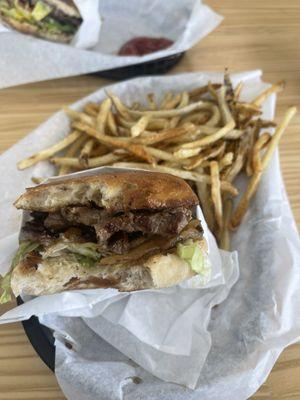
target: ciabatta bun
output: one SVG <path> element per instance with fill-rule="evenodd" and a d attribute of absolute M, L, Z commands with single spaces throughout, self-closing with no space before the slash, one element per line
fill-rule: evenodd
<path fill-rule="evenodd" d="M 27 189 L 25 193 L 18 198 L 14 204 L 17 208 L 27 210 L 36 211 L 53 212 L 70 205 L 88 205 L 92 203 L 111 212 L 147 209 L 148 210 L 156 210 L 180 207 L 190 207 L 198 204 L 197 197 L 190 187 L 184 180 L 168 174 L 144 171 L 126 171 L 121 169 L 116 172 L 99 173 L 82 176 L 67 177 L 58 180 Z"/>

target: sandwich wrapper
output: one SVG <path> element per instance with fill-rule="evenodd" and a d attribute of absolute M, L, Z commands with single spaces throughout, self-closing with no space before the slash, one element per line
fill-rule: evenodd
<path fill-rule="evenodd" d="M 187 289 L 179 286 L 154 292 L 150 291 L 122 294 L 112 297 L 109 290 L 69 293 L 54 295 L 46 305 L 51 313 L 40 316 L 41 321 L 55 330 L 56 344 L 56 376 L 68 399 L 179 399 L 242 400 L 252 395 L 264 381 L 284 347 L 299 340 L 300 278 L 299 270 L 300 250 L 299 238 L 281 177 L 277 153 L 262 179 L 257 193 L 240 227 L 233 237 L 232 247 L 238 250 L 240 274 L 239 279 L 235 253 L 220 252 L 224 281 L 216 286 L 199 289 Z M 21 217 L 11 204 L 30 182 L 31 175 L 48 176 L 54 173 L 46 162 L 21 173 L 14 167 L 17 161 L 54 143 L 68 131 L 68 118 L 60 111 L 30 135 L 0 156 L 1 220 L 6 221 L 0 233 L 0 271 L 4 273 L 10 253 L 15 249 Z M 216 73 L 193 73 L 172 76 L 140 78 L 120 83 L 109 88 L 126 102 L 136 101 L 149 91 L 189 90 L 207 83 L 222 81 L 223 75 Z M 265 88 L 260 70 L 232 75 L 234 84 L 241 80 L 245 81 L 242 99 L 251 99 Z M 264 105 L 264 118 L 273 118 L 276 96 L 271 96 Z M 75 104 L 73 108 L 79 108 L 86 102 L 104 99 L 104 93 L 103 89 Z M 23 306 L 23 310 L 34 305 L 36 315 L 44 307 L 45 296 Z M 2 321 L 19 320 L 22 313 L 18 307 L 2 317 Z M 72 343 L 72 350 L 66 347 L 65 342 Z M 90 318 L 93 312 L 97 312 L 97 318 Z M 88 303 L 95 294 L 94 302 Z M 210 254 L 214 254 L 210 244 Z M 87 306 L 82 308 L 83 300 Z"/>
<path fill-rule="evenodd" d="M 222 18 L 199 0 L 174 0 L 170 1 L 150 0 L 130 0 L 126 1 L 112 0 L 74 0 L 83 18 L 83 23 L 70 46 L 39 39 L 16 32 L 0 25 L 0 88 L 8 87 L 26 83 L 46 80 L 101 71 L 137 64 L 169 56 L 183 52 L 189 49 L 218 26 Z M 164 37 L 173 40 L 174 44 L 170 47 L 161 51 L 142 56 L 117 56 L 118 51 L 123 44 L 133 38 L 139 36 Z"/>
<path fill-rule="evenodd" d="M 55 329 L 52 324 L 60 317 L 81 317 L 99 335 L 146 369 L 160 378 L 194 387 L 211 345 L 210 335 L 207 330 L 209 320 L 212 307 L 224 300 L 232 286 L 238 279 L 238 265 L 236 252 L 231 253 L 219 251 L 215 239 L 208 229 L 199 206 L 196 213 L 204 230 L 204 236 L 208 245 L 209 262 L 211 266 L 211 273 L 192 277 L 177 286 L 158 290 L 146 290 L 129 293 L 121 293 L 114 289 L 77 290 L 58 294 L 33 298 L 24 295 L 25 304 L 11 310 L 0 318 L 0 323 L 24 320 L 33 315 L 38 315 L 46 325 Z M 83 176 L 111 171 L 116 172 L 117 168 L 103 167 L 71 175 Z M 61 340 L 70 340 L 70 334 L 64 330 L 56 333 Z M 50 178 L 50 181 L 59 181 L 64 178 Z M 71 339 L 76 347 L 80 346 L 78 342 Z M 24 213 L 23 222 L 28 218 L 28 214 Z M 183 365 L 186 373 L 182 373 Z"/>

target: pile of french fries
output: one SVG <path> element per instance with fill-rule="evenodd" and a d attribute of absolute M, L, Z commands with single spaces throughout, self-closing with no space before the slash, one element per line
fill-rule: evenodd
<path fill-rule="evenodd" d="M 48 160 L 58 167 L 58 175 L 63 175 L 80 170 L 102 166 L 113 166 L 134 168 L 169 173 L 187 180 L 198 195 L 207 224 L 216 237 L 221 248 L 230 250 L 230 231 L 238 227 L 256 190 L 261 177 L 267 167 L 283 133 L 296 111 L 295 106 L 288 109 L 281 123 L 277 126 L 275 122 L 262 119 L 261 105 L 268 96 L 283 89 L 284 83 L 280 82 L 271 86 L 250 102 L 241 101 L 240 96 L 243 86 L 243 81 L 233 88 L 229 75 L 225 72 L 223 84 L 211 83 L 193 90 L 176 93 L 168 92 L 164 94 L 162 102 L 158 102 L 153 93 L 148 93 L 144 103 L 135 102 L 130 106 L 125 105 L 114 93 L 107 93 L 107 98 L 99 104 L 95 103 L 87 103 L 81 112 L 68 108 L 64 109 L 70 120 L 70 134 L 54 145 L 20 162 L 17 168 L 22 169 L 30 167 L 42 160 Z M 248 186 L 233 210 L 233 198 L 239 193 L 233 182 L 243 171 L 248 178 Z M 276 128 L 273 136 L 267 129 Z"/>

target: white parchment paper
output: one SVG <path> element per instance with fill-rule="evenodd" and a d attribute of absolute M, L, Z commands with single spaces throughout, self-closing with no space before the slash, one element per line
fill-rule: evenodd
<path fill-rule="evenodd" d="M 60 44 L 42 40 L 12 31 L 0 28 L 0 88 L 26 83 L 101 71 L 140 63 L 186 51 L 217 27 L 222 18 L 199 0 L 174 0 L 170 1 L 150 0 L 129 0 L 125 1 L 113 0 L 75 0 L 77 5 L 83 17 L 84 21 L 71 45 Z M 167 49 L 140 57 L 136 56 L 117 56 L 118 51 L 125 42 L 136 36 L 166 37 L 174 41 L 173 45 Z"/>
<path fill-rule="evenodd" d="M 137 339 L 136 333 L 143 335 L 143 326 L 135 331 L 140 319 L 128 329 L 124 327 L 137 309 L 134 297 L 130 297 L 125 315 L 120 305 L 126 299 L 115 297 L 116 302 L 105 308 L 105 296 L 101 299 L 99 316 L 95 319 L 83 318 L 64 318 L 51 315 L 43 317 L 43 321 L 56 329 L 57 343 L 56 375 L 67 397 L 71 399 L 95 399 L 95 392 L 102 399 L 195 399 L 242 400 L 253 394 L 266 378 L 280 353 L 285 346 L 299 339 L 300 325 L 299 317 L 300 297 L 298 288 L 300 284 L 299 264 L 300 248 L 298 235 L 281 179 L 277 154 L 263 178 L 256 196 L 240 228 L 233 238 L 233 247 L 239 251 L 240 277 L 225 301 L 213 310 L 210 318 L 210 308 L 224 299 L 237 278 L 237 270 L 227 268 L 222 253 L 225 283 L 208 289 L 204 289 L 191 300 L 188 315 L 195 306 L 197 318 L 191 318 L 176 307 L 189 324 L 192 320 L 200 334 L 195 336 L 181 347 L 185 352 L 190 347 L 190 356 L 179 354 L 174 356 L 170 339 L 158 343 L 154 332 L 148 344 Z M 1 200 L 5 207 L 2 216 L 7 223 L 0 242 L 0 255 L 5 245 L 13 249 L 12 239 L 16 233 L 20 221 L 14 209 L 7 206 L 24 187 L 30 185 L 30 177 L 34 171 L 25 171 L 21 174 L 12 168 L 15 161 L 54 142 L 67 131 L 68 120 L 62 113 L 58 113 L 34 132 L 0 157 L 0 186 L 4 194 Z M 222 74 L 206 73 L 194 73 L 164 77 L 140 78 L 114 85 L 109 88 L 128 102 L 139 99 L 147 91 L 187 90 L 211 81 L 216 82 L 222 80 Z M 243 97 L 248 100 L 259 93 L 266 85 L 262 83 L 260 71 L 232 75 L 235 84 L 242 78 L 245 82 Z M 264 117 L 273 118 L 276 99 L 273 95 L 264 106 Z M 86 101 L 103 99 L 103 89 L 73 106 L 78 108 Z M 79 295 L 74 302 L 73 316 L 81 315 L 80 305 L 82 300 Z M 35 168 L 38 175 L 51 173 L 45 163 Z M 181 324 L 178 336 L 184 343 L 184 332 L 189 331 L 190 325 Z M 153 308 L 147 306 L 143 308 L 144 315 L 149 310 L 151 323 L 159 313 L 151 313 Z M 66 349 L 63 343 L 66 339 L 73 343 L 75 351 Z M 225 253 L 225 257 L 232 263 L 234 255 Z M 196 390 L 188 389 L 170 382 L 180 383 Z M 4 256 L 1 261 L 1 271 L 4 270 L 5 260 Z M 199 343 L 206 343 L 198 355 Z M 139 384 L 135 383 L 134 375 L 142 379 Z M 109 295 L 109 291 L 101 291 L 104 296 Z M 153 299 L 149 290 L 149 305 Z M 183 368 L 178 369 L 178 357 Z M 121 351 L 114 350 L 107 341 Z M 203 354 L 211 346 L 208 356 Z M 153 374 L 169 382 L 165 382 L 153 376 Z M 173 295 L 163 291 L 162 296 Z M 197 291 L 188 291 L 192 297 Z M 175 293 L 178 288 L 167 289 Z M 52 307 L 56 307 L 57 303 L 51 302 Z M 141 294 L 148 297 L 147 291 Z M 97 343 L 99 351 L 94 350 Z M 70 301 L 67 294 L 65 301 Z M 132 361 L 136 361 L 142 368 Z"/>

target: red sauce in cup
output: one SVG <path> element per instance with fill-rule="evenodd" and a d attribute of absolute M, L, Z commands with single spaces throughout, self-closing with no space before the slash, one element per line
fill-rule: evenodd
<path fill-rule="evenodd" d="M 123 45 L 119 51 L 118 55 L 131 56 L 141 56 L 158 51 L 162 50 L 169 47 L 173 44 L 173 41 L 165 38 L 138 37 L 137 37 L 130 40 Z"/>

